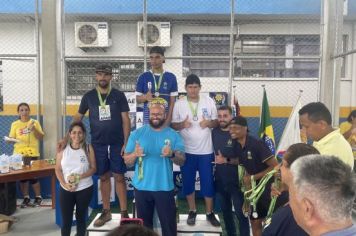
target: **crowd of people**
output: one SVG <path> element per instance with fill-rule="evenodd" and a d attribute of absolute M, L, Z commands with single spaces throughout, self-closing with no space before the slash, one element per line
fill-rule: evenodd
<path fill-rule="evenodd" d="M 175 195 L 173 177 L 173 163 L 181 167 L 183 185 L 182 190 L 189 207 L 186 224 L 192 226 L 196 224 L 197 210 L 195 199 L 195 184 L 197 171 L 200 178 L 200 192 L 204 199 L 206 219 L 212 226 L 219 227 L 220 223 L 215 214 L 213 201 L 215 196 L 221 208 L 227 235 L 250 236 L 250 224 L 253 236 L 268 235 L 356 235 L 356 227 L 352 224 L 351 211 L 356 192 L 356 181 L 353 172 L 356 144 L 356 111 L 352 112 L 340 130 L 332 127 L 331 113 L 323 103 L 315 102 L 306 105 L 299 111 L 301 127 L 312 144 L 299 143 L 289 146 L 280 165 L 263 141 L 252 136 L 249 132 L 247 119 L 241 116 L 233 117 L 231 106 L 217 107 L 211 98 L 200 93 L 202 85 L 198 75 L 190 74 L 185 81 L 186 96 L 177 100 L 178 90 L 176 77 L 163 69 L 164 51 L 161 47 L 152 47 L 150 51 L 151 70 L 144 73 L 138 78 L 136 89 L 137 103 L 144 103 L 144 126 L 130 133 L 129 107 L 124 93 L 110 86 L 112 66 L 103 64 L 95 67 L 97 86 L 83 96 L 77 113 L 65 138 L 59 142 L 56 166 L 56 173 L 60 186 L 60 202 L 63 225 L 61 231 L 63 236 L 70 235 L 74 205 L 76 207 L 77 235 L 85 235 L 86 213 L 93 191 L 93 182 L 91 176 L 95 173 L 100 176 L 100 190 L 103 201 L 103 208 L 93 227 L 100 227 L 112 219 L 110 207 L 111 175 L 114 179 L 122 218 L 129 218 L 127 207 L 127 193 L 124 175 L 127 167 L 134 167 L 133 185 L 138 218 L 142 219 L 146 230 L 132 226 L 141 235 L 156 235 L 148 229 L 153 229 L 153 216 L 156 209 L 161 226 L 163 236 L 172 236 L 177 234 Z M 20 119 L 11 125 L 10 137 L 27 141 L 14 144 L 14 153 L 18 153 L 23 143 L 33 146 L 35 153 L 31 158 L 39 158 L 38 143 L 44 134 L 38 121 L 29 118 L 29 105 L 22 102 L 18 107 Z M 261 184 L 263 188 L 256 202 L 244 208 L 246 197 L 245 191 Z M 81 121 L 88 110 L 91 142 L 86 144 L 86 129 Z M 36 195 L 34 205 L 42 204 L 38 180 L 30 180 Z M 24 199 L 21 207 L 29 206 L 28 183 L 20 183 Z M 275 187 L 273 178 L 265 182 L 265 176 L 276 171 L 275 177 L 283 182 Z M 276 197 L 274 212 L 269 223 L 270 201 Z M 126 226 L 115 229 L 116 235 L 136 235 L 122 233 L 127 231 Z M 235 227 L 235 217 L 239 226 Z"/>

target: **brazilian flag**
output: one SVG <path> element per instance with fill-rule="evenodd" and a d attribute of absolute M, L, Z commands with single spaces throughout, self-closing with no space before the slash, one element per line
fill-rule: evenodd
<path fill-rule="evenodd" d="M 273 129 L 270 116 L 269 106 L 267 98 L 267 96 L 265 88 L 263 88 L 263 98 L 261 111 L 259 133 L 260 138 L 262 138 L 272 153 L 274 156 L 275 154 L 275 142 Z"/>

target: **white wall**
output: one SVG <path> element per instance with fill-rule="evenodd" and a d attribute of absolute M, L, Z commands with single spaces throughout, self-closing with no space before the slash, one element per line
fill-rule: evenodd
<path fill-rule="evenodd" d="M 265 83 L 268 94 L 270 105 L 277 106 L 293 106 L 299 89 L 304 90 L 303 96 L 306 102 L 317 100 L 318 85 L 317 80 L 288 80 L 282 79 L 262 80 L 237 78 L 233 83 L 238 89 L 240 104 L 245 106 L 259 106 L 261 101 L 261 85 Z M 65 48 L 67 56 L 103 55 L 108 56 L 143 56 L 143 49 L 137 46 L 137 23 L 114 23 L 110 24 L 113 45 L 105 51 L 85 52 L 74 46 L 74 22 L 65 24 Z M 3 60 L 4 103 L 16 103 L 20 101 L 35 102 L 37 97 L 37 92 L 35 63 L 31 61 L 24 62 L 9 60 Z M 24 23 L 2 23 L 0 27 L 0 53 L 35 53 L 33 27 Z M 317 24 L 242 24 L 240 28 L 240 34 L 319 34 L 321 27 Z M 181 56 L 183 52 L 182 47 L 183 34 L 229 34 L 230 26 L 216 26 L 184 25 L 171 23 L 172 31 L 172 46 L 166 49 L 166 56 Z M 341 107 L 356 106 L 355 88 L 356 84 L 356 55 L 348 56 L 346 78 L 341 83 Z M 202 91 L 223 91 L 228 92 L 228 78 L 202 78 Z M 180 91 L 184 91 L 184 78 L 182 72 L 182 60 L 172 59 L 166 61 L 165 69 L 176 74 Z M 352 43 L 356 46 L 356 26 L 346 23 L 343 31 L 349 35 L 349 49 L 353 48 Z"/>

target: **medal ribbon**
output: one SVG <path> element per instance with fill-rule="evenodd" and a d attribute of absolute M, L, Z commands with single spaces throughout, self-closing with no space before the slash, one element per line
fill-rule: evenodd
<path fill-rule="evenodd" d="M 198 116 L 197 115 L 197 114 L 199 102 L 197 104 L 195 107 L 196 108 L 194 108 L 192 103 L 187 99 L 189 107 L 193 115 L 193 118 Z"/>
<path fill-rule="evenodd" d="M 143 159 L 144 158 L 140 157 L 138 159 L 138 179 L 141 180 L 143 179 Z"/>
<path fill-rule="evenodd" d="M 155 92 L 159 92 L 160 87 L 162 82 L 164 72 L 161 73 L 158 81 L 157 81 L 155 76 L 153 72 L 152 73 L 153 78 L 155 85 Z"/>
<path fill-rule="evenodd" d="M 106 97 L 103 102 L 102 98 L 101 93 L 100 93 L 98 88 L 96 88 L 99 101 L 101 107 L 105 107 L 106 103 L 106 101 L 111 91 L 111 87 L 110 87 Z"/>

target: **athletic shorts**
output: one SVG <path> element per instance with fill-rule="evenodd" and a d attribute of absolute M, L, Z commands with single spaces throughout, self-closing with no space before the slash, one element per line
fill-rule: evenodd
<path fill-rule="evenodd" d="M 96 174 L 100 176 L 104 174 L 109 171 L 113 173 L 120 174 L 124 174 L 126 171 L 126 166 L 123 159 L 121 155 L 121 150 L 122 146 L 117 144 L 113 145 L 96 144 L 92 144 L 94 151 L 96 162 L 97 171 Z"/>
<path fill-rule="evenodd" d="M 199 155 L 186 153 L 186 159 L 184 164 L 181 168 L 183 184 L 182 190 L 184 195 L 188 195 L 192 194 L 195 190 L 196 174 L 197 170 L 199 172 L 200 184 L 200 192 L 202 196 L 207 197 L 214 197 L 214 188 L 213 169 L 214 153 L 209 154 Z"/>

